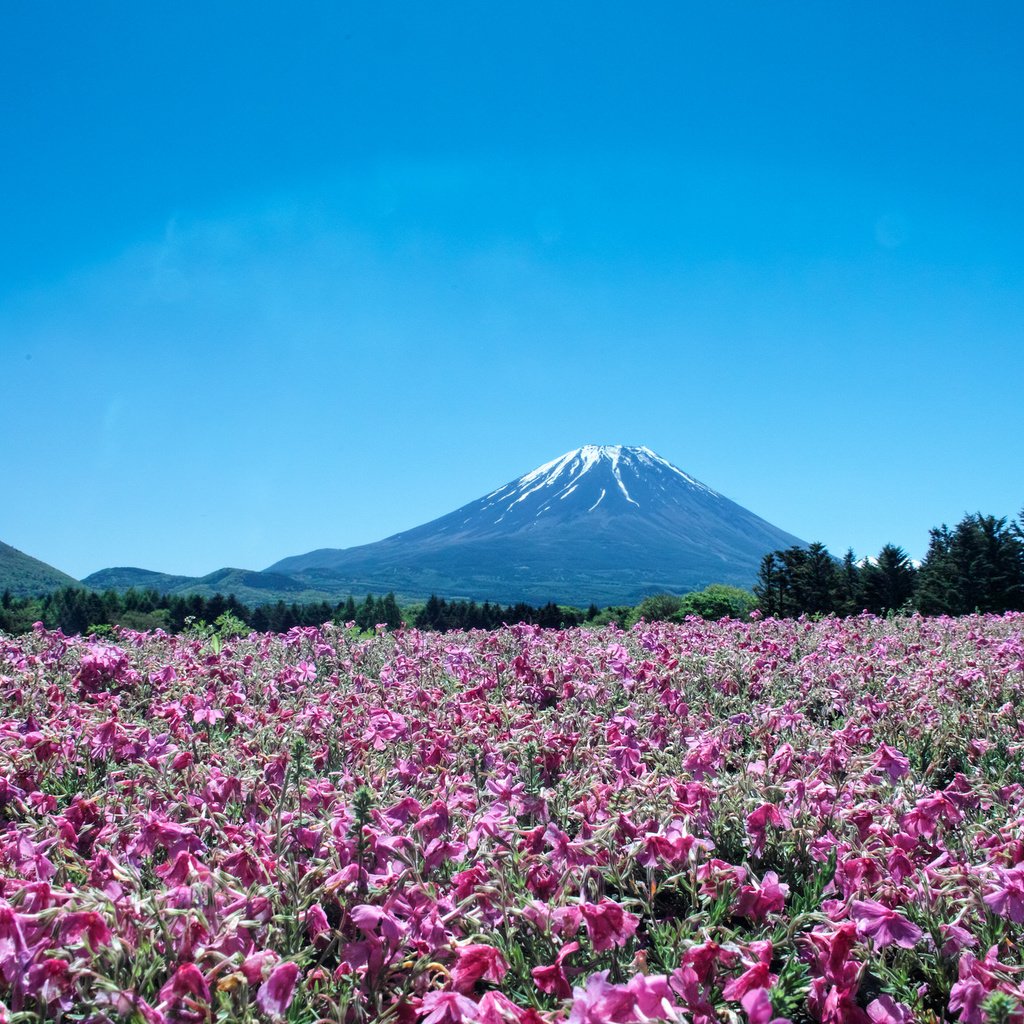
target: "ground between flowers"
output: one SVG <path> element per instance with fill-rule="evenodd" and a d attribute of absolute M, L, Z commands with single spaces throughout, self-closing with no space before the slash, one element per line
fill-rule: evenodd
<path fill-rule="evenodd" d="M 991 617 L 728 622 L 556 631 L 520 626 L 493 632 L 429 634 L 409 630 L 368 639 L 334 626 L 232 640 L 123 632 L 112 643 L 44 632 L 0 640 L 0 1021 L 352 1021 L 614 1024 L 655 1020 L 706 1022 L 1024 1022 L 1024 724 L 1024 614 Z"/>

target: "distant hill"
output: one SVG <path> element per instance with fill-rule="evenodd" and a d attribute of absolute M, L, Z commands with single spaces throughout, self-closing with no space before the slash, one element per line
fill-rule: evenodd
<path fill-rule="evenodd" d="M 15 597 L 31 597 L 54 591 L 67 586 L 82 586 L 77 580 L 50 565 L 28 555 L 0 541 L 0 592 L 8 591 Z"/>
<path fill-rule="evenodd" d="M 153 589 L 160 593 L 171 593 L 178 587 L 191 582 L 193 578 L 186 576 L 169 574 L 133 567 L 114 567 L 100 570 L 84 578 L 82 584 L 99 591 L 113 590 L 120 592 L 133 588 L 139 590 Z"/>
<path fill-rule="evenodd" d="M 252 607 L 282 600 L 288 603 L 307 603 L 327 600 L 332 602 L 349 595 L 349 591 L 340 592 L 335 588 L 318 585 L 316 581 L 299 579 L 277 573 L 230 568 L 222 568 L 202 577 L 192 577 L 168 574 L 132 567 L 119 567 L 100 570 L 83 579 L 83 584 L 99 591 L 112 590 L 123 592 L 131 588 L 138 590 L 152 589 L 162 594 L 186 596 L 194 593 L 207 598 L 217 594 L 225 595 L 232 594 L 240 601 Z"/>
<path fill-rule="evenodd" d="M 632 604 L 657 591 L 684 593 L 716 582 L 751 587 L 764 553 L 805 543 L 728 499 L 645 447 L 588 445 L 569 452 L 441 518 L 372 544 L 346 549 L 321 549 L 281 560 L 267 569 L 342 593 L 388 592 L 421 598 L 433 593 L 450 597 L 541 603 L 552 600 L 565 604 Z"/>

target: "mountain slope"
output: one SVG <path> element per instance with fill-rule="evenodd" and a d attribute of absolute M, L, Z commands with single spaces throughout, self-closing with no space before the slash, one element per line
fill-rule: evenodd
<path fill-rule="evenodd" d="M 81 586 L 78 581 L 63 572 L 0 541 L 0 592 L 8 591 L 15 597 L 31 597 L 54 591 L 67 586 Z"/>
<path fill-rule="evenodd" d="M 449 596 L 510 601 L 581 603 L 632 603 L 660 589 L 683 593 L 715 581 L 750 587 L 764 553 L 803 542 L 717 493 L 645 447 L 588 446 L 569 452 L 439 519 L 372 544 L 346 549 L 322 549 L 280 560 L 268 569 L 358 593 L 368 590 L 423 596 L 433 592 Z"/>

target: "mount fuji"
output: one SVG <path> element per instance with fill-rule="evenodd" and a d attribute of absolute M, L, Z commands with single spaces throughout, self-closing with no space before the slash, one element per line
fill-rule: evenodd
<path fill-rule="evenodd" d="M 309 587 L 357 593 L 394 591 L 405 597 L 445 596 L 482 600 L 614 604 L 634 603 L 659 590 L 681 593 L 715 582 L 750 587 L 764 553 L 805 543 L 744 509 L 645 447 L 586 445 L 563 455 L 436 520 L 371 544 L 345 549 L 321 549 L 283 559 L 265 570 L 303 580 Z"/>

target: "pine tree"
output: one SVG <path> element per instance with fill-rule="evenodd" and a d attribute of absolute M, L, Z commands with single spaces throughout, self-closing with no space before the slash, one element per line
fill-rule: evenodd
<path fill-rule="evenodd" d="M 766 617 L 779 617 L 783 615 L 782 606 L 784 589 L 783 576 L 783 567 L 780 560 L 780 550 L 764 555 L 761 561 L 756 582 L 753 587 L 753 591 L 758 600 L 758 607 Z"/>
<path fill-rule="evenodd" d="M 393 592 L 389 592 L 380 603 L 380 613 L 381 617 L 380 621 L 384 623 L 388 630 L 392 631 L 398 629 L 402 626 L 402 614 Z"/>
<path fill-rule="evenodd" d="M 852 548 L 849 548 L 844 556 L 841 566 L 837 574 L 837 592 L 836 599 L 838 612 L 843 615 L 855 615 L 864 609 L 861 574 Z"/>
<path fill-rule="evenodd" d="M 962 615 L 978 611 L 999 613 L 1024 607 L 1024 539 L 1017 524 L 1008 525 L 1006 519 L 976 513 L 968 515 L 952 530 L 944 525 L 932 530 L 928 552 L 918 575 L 916 602 L 918 609 L 926 614 Z"/>
<path fill-rule="evenodd" d="M 901 547 L 887 543 L 880 551 L 875 563 L 868 563 L 862 571 L 864 604 L 867 610 L 879 615 L 900 610 L 910 603 L 914 595 L 916 571 L 908 555 Z"/>

